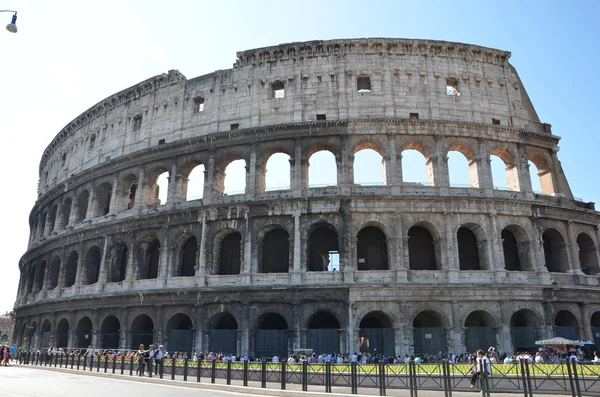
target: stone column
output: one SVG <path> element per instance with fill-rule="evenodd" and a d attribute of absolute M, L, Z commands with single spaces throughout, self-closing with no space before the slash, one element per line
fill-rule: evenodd
<path fill-rule="evenodd" d="M 300 218 L 300 212 L 298 211 L 292 215 L 294 219 L 294 227 L 293 250 L 293 260 L 292 281 L 295 283 L 301 283 L 301 260 L 301 256 L 302 246 L 301 241 Z"/>
<path fill-rule="evenodd" d="M 449 351 L 462 352 L 466 351 L 466 347 L 464 341 L 465 328 L 463 328 L 459 317 L 459 309 L 456 301 L 451 301 L 451 313 L 452 325 L 450 330 L 446 329 L 446 335 L 452 335 L 448 338 L 451 342 L 448 346 Z"/>
<path fill-rule="evenodd" d="M 252 229 L 252 218 L 251 220 L 249 209 L 247 209 L 245 216 L 245 224 L 246 232 L 244 238 L 244 255 L 241 272 L 249 278 L 251 273 L 258 269 L 253 269 L 253 260 L 256 259 L 252 251 L 254 247 L 252 243 L 253 236 Z"/>
<path fill-rule="evenodd" d="M 100 319 L 100 311 L 97 309 L 93 309 L 92 321 L 91 340 L 91 344 L 93 348 L 100 348 L 100 330 L 101 328 L 99 323 Z"/>
<path fill-rule="evenodd" d="M 76 339 L 76 330 L 77 324 L 75 324 L 75 313 L 72 309 L 69 313 L 68 318 L 69 325 L 68 336 L 68 349 L 71 350 L 77 347 L 78 341 L 74 340 Z"/>
<path fill-rule="evenodd" d="M 169 248 L 169 241 L 167 235 L 166 228 L 163 228 L 162 231 L 163 237 L 161 243 L 159 260 L 158 276 L 157 278 L 166 279 L 168 275 L 168 270 Z"/>
<path fill-rule="evenodd" d="M 128 329 L 129 315 L 129 310 L 125 307 L 121 307 L 119 311 L 120 311 L 120 340 L 119 349 L 124 350 L 128 350 L 127 338 L 127 334 L 126 330 Z"/>
<path fill-rule="evenodd" d="M 336 160 L 337 172 L 337 182 L 338 186 L 342 187 L 350 185 L 354 182 L 353 179 L 353 161 L 352 156 L 348 151 L 348 140 L 347 136 L 342 136 L 340 140 L 341 153 L 335 156 Z"/>
<path fill-rule="evenodd" d="M 569 257 L 569 273 L 578 274 L 583 274 L 580 264 L 579 257 L 579 251 L 574 232 L 573 227 L 573 221 L 569 220 L 567 223 L 567 235 L 568 241 L 566 244 L 568 248 L 567 252 Z"/>
<path fill-rule="evenodd" d="M 596 233 L 596 253 L 600 264 L 600 225 L 598 225 L 595 227 Z"/>
<path fill-rule="evenodd" d="M 180 179 L 177 173 L 177 166 L 176 161 L 173 161 L 170 168 L 169 172 L 168 181 L 168 189 L 166 203 L 172 206 L 176 204 L 181 201 L 181 197 L 180 193 L 181 189 L 179 185 Z M 160 204 L 165 204 L 164 202 Z M 185 201 L 185 198 L 182 200 Z"/>
<path fill-rule="evenodd" d="M 506 352 L 507 354 L 514 353 L 514 348 L 512 342 L 512 338 L 510 326 L 510 321 L 509 312 L 510 308 L 508 304 L 510 302 L 501 302 L 499 333 L 501 337 L 497 342 L 498 345 L 496 350 L 499 352 Z"/>
<path fill-rule="evenodd" d="M 592 331 L 591 326 L 591 316 L 589 304 L 585 303 L 580 304 L 582 323 L 582 325 L 580 334 L 583 340 L 594 340 Z"/>
<path fill-rule="evenodd" d="M 476 158 L 478 170 L 477 174 L 478 180 L 478 187 L 489 190 L 487 193 L 489 195 L 493 195 L 493 179 L 491 169 L 491 159 L 487 152 L 485 145 L 486 140 L 482 138 L 478 138 L 478 155 Z"/>
<path fill-rule="evenodd" d="M 64 227 L 73 225 L 76 221 L 77 217 L 77 215 L 79 212 L 79 205 L 76 197 L 72 202 L 71 209 L 71 213 L 70 213 L 67 225 Z"/>
<path fill-rule="evenodd" d="M 433 173 L 434 185 L 442 187 L 449 187 L 449 179 L 448 160 L 447 153 L 443 152 L 442 142 L 438 136 L 434 134 L 435 146 L 435 152 L 431 154 L 427 162 L 427 165 L 431 164 L 431 168 L 433 169 Z"/>
<path fill-rule="evenodd" d="M 95 209 L 97 198 L 95 188 L 91 188 L 93 189 L 90 189 L 90 193 L 88 199 L 88 203 L 86 215 L 84 219 L 83 218 L 84 221 L 88 221 L 94 218 L 95 216 Z"/>
<path fill-rule="evenodd" d="M 60 200 L 57 205 L 57 210 L 54 222 L 54 228 L 53 233 L 55 234 L 65 226 L 65 225 L 62 224 L 63 212 L 63 200 Z"/>
<path fill-rule="evenodd" d="M 347 339 L 346 346 L 347 344 L 347 349 L 352 355 L 354 352 L 359 353 L 359 347 L 354 339 L 356 339 L 355 335 L 358 335 L 354 327 L 354 315 L 353 311 L 354 307 L 354 303 L 351 301 L 349 301 L 348 306 L 348 313 L 347 334 Z"/>
<path fill-rule="evenodd" d="M 203 341 L 204 331 L 202 321 L 202 316 L 198 314 L 197 313 L 195 320 L 195 331 L 196 329 L 195 337 L 195 341 L 194 345 L 197 352 L 207 352 L 206 348 L 208 347 L 203 345 Z M 195 309 L 198 310 L 198 308 Z"/>
<path fill-rule="evenodd" d="M 132 241 L 130 245 L 129 245 L 131 249 L 128 251 L 126 268 L 125 275 L 125 281 L 132 283 L 136 277 L 136 271 L 134 263 L 134 259 L 140 248 L 136 246 L 136 242 Z"/>
<path fill-rule="evenodd" d="M 102 290 L 104 285 L 108 280 L 108 276 L 109 272 L 108 273 L 109 242 L 112 240 L 110 236 L 103 236 L 104 241 L 104 245 L 101 257 L 99 273 L 98 280 L 98 285 L 100 290 Z"/>
<path fill-rule="evenodd" d="M 447 256 L 447 268 L 443 270 L 459 270 L 458 252 L 453 225 L 453 218 L 451 213 L 445 212 L 443 213 L 444 217 L 445 235 L 446 245 L 445 249 Z"/>
<path fill-rule="evenodd" d="M 154 334 L 154 341 L 158 341 L 158 345 L 163 343 L 165 339 L 165 335 L 163 335 L 164 324 L 163 323 L 163 309 L 162 305 L 156 305 L 156 318 Z"/>
<path fill-rule="evenodd" d="M 256 176 L 257 178 L 256 170 L 257 166 L 256 153 L 256 145 L 252 145 L 250 157 L 249 165 L 246 166 L 246 184 L 245 193 L 248 199 L 253 198 L 257 193 Z"/>
<path fill-rule="evenodd" d="M 290 160 L 290 164 L 293 160 L 293 170 L 294 170 L 291 181 L 291 188 L 293 191 L 293 196 L 298 197 L 302 196 L 302 193 L 305 188 L 307 188 L 307 176 L 305 168 L 306 164 L 305 159 L 303 162 L 301 143 L 299 139 L 294 140 L 295 146 L 293 159 Z M 290 165 L 290 171 L 292 168 L 292 163 Z"/>
<path fill-rule="evenodd" d="M 112 215 L 116 214 L 121 210 L 118 208 L 120 192 L 119 185 L 119 177 L 115 176 L 112 186 L 111 197 L 109 207 L 109 214 L 107 215 Z"/>
<path fill-rule="evenodd" d="M 141 168 L 139 172 L 138 182 L 137 187 L 133 209 L 139 210 L 144 208 L 144 207 L 148 202 L 148 182 L 147 184 L 144 168 Z"/>
<path fill-rule="evenodd" d="M 517 167 L 518 179 L 519 187 L 521 192 L 524 192 L 529 200 L 533 198 L 532 186 L 530 174 L 529 170 L 528 155 L 525 144 L 521 143 L 517 143 L 516 148 L 517 152 L 517 156 L 515 160 L 515 166 Z"/>
<path fill-rule="evenodd" d="M 408 250 L 408 246 L 404 240 L 405 233 L 403 227 L 403 221 L 401 213 L 394 213 L 394 220 L 396 236 L 395 241 L 393 241 L 393 249 L 395 253 L 396 260 L 394 266 L 394 270 L 398 270 L 403 274 L 402 279 L 406 279 L 406 271 L 410 262 L 407 260 Z M 397 276 L 400 278 L 400 275 Z"/>
<path fill-rule="evenodd" d="M 489 214 L 490 224 L 490 239 L 491 253 L 489 270 L 496 271 L 500 274 L 505 275 L 504 271 L 506 266 L 505 264 L 502 243 L 501 234 L 498 230 L 497 223 L 497 214 L 494 210 Z"/>
<path fill-rule="evenodd" d="M 402 159 L 402 154 L 398 155 L 396 151 L 396 142 L 395 138 L 392 134 L 388 134 L 389 153 L 388 158 L 386 162 L 386 184 L 392 186 L 401 184 L 403 180 Z"/>
<path fill-rule="evenodd" d="M 201 230 L 199 251 L 198 255 L 199 259 L 197 267 L 195 272 L 197 277 L 205 277 L 207 273 L 206 270 L 206 227 L 207 229 L 206 220 L 206 212 L 201 212 L 198 218 L 198 222 L 201 223 Z"/>

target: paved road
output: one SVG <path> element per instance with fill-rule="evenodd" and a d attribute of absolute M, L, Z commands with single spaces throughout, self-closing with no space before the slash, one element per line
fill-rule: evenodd
<path fill-rule="evenodd" d="M 204 396 L 225 397 L 240 397 L 244 395 L 238 393 L 199 389 L 126 380 L 103 378 L 28 368 L 21 368 L 17 366 L 0 368 L 0 395 L 4 396 L 25 397 L 57 397 L 74 396 L 97 397 L 117 396 L 172 397 L 200 397 Z"/>

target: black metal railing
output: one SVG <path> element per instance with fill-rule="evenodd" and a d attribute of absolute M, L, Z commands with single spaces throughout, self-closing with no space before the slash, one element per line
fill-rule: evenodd
<path fill-rule="evenodd" d="M 539 364 L 524 360 L 511 364 L 495 364 L 488 368 L 485 360 L 483 364 L 483 370 L 476 374 L 477 366 L 470 364 L 456 364 L 446 361 L 430 364 L 418 364 L 413 361 L 400 364 L 360 364 L 356 363 L 336 364 L 332 363 L 316 364 L 301 363 L 233 362 L 174 360 L 169 359 L 141 361 L 133 358 L 105 356 L 99 357 L 50 355 L 45 352 L 38 353 L 19 353 L 17 360 L 21 365 L 64 368 L 76 371 L 90 371 L 135 376 L 153 376 L 176 380 L 216 383 L 217 378 L 228 384 L 269 388 L 287 389 L 290 384 L 304 391 L 324 391 L 330 394 L 335 386 L 335 392 L 357 394 L 366 389 L 377 389 L 380 395 L 385 396 L 389 390 L 398 389 L 409 390 L 412 397 L 418 397 L 418 390 L 429 390 L 444 391 L 444 397 L 452 397 L 452 392 L 481 389 L 483 395 L 488 396 L 493 392 L 513 392 L 523 393 L 524 397 L 531 397 L 535 394 L 566 394 L 574 397 L 587 396 L 600 396 L 600 365 L 565 360 L 557 364 Z"/>

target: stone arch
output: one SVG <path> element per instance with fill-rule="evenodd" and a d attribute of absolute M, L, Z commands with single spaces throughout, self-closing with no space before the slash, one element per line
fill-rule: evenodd
<path fill-rule="evenodd" d="M 483 228 L 479 225 L 475 223 L 463 223 L 457 231 L 457 240 L 459 259 L 459 264 L 460 270 L 486 270 L 486 246 L 487 240 Z"/>
<path fill-rule="evenodd" d="M 569 310 L 564 309 L 557 312 L 554 318 L 554 330 L 555 336 L 559 337 L 563 337 L 572 340 L 580 340 L 580 322 L 577 317 L 573 312 Z"/>
<path fill-rule="evenodd" d="M 314 352 L 319 353 L 333 353 L 340 352 L 340 340 L 339 329 L 341 328 L 340 323 L 336 316 L 328 310 L 318 310 L 309 317 L 307 324 L 307 342 L 306 346 L 313 349 Z"/>
<path fill-rule="evenodd" d="M 278 148 L 267 151 L 263 156 L 263 163 L 259 164 L 258 175 L 258 190 L 262 192 L 266 191 L 283 190 L 291 189 L 291 156 L 286 150 Z"/>
<path fill-rule="evenodd" d="M 84 190 L 80 192 L 77 198 L 77 207 L 76 222 L 80 222 L 84 220 L 85 219 L 87 215 L 89 198 L 89 193 L 87 189 L 84 189 Z"/>
<path fill-rule="evenodd" d="M 55 255 L 52 260 L 50 265 L 49 274 L 49 280 L 48 289 L 51 290 L 55 289 L 58 286 L 60 274 L 61 261 L 59 256 Z"/>
<path fill-rule="evenodd" d="M 44 320 L 40 329 L 40 331 L 41 341 L 38 341 L 38 345 L 42 347 L 43 348 L 47 348 L 51 346 L 52 346 L 53 341 L 51 337 L 52 333 L 52 328 L 50 320 L 46 319 L 47 320 Z"/>
<path fill-rule="evenodd" d="M 65 264 L 64 279 L 64 287 L 70 287 L 74 285 L 76 281 L 77 271 L 78 267 L 79 255 L 76 250 L 72 250 L 69 255 Z"/>
<path fill-rule="evenodd" d="M 261 267 L 259 272 L 266 273 L 285 273 L 289 271 L 290 260 L 289 255 L 289 233 L 282 227 L 277 225 L 273 225 L 260 232 L 264 237 L 260 238 L 259 249 L 259 255 Z"/>
<path fill-rule="evenodd" d="M 170 174 L 167 168 L 163 166 L 157 166 L 148 173 L 148 187 L 146 191 L 147 197 L 144 198 L 143 201 L 155 206 L 167 204 L 170 179 Z"/>
<path fill-rule="evenodd" d="M 428 222 L 419 222 L 410 227 L 407 232 L 408 238 L 409 266 L 410 270 L 439 270 L 440 259 L 439 234 L 434 226 Z"/>
<path fill-rule="evenodd" d="M 531 241 L 525 229 L 519 225 L 513 224 L 508 224 L 501 232 L 501 236 L 505 266 L 506 271 L 534 271 L 534 265 L 531 256 Z"/>
<path fill-rule="evenodd" d="M 215 239 L 217 242 L 219 263 L 217 264 L 218 269 L 216 273 L 220 275 L 229 275 L 240 274 L 242 261 L 242 236 L 240 232 L 228 228 L 227 230 L 219 234 Z"/>
<path fill-rule="evenodd" d="M 46 230 L 46 226 L 48 219 L 48 214 L 46 210 L 44 210 L 41 215 L 40 222 L 39 236 L 40 238 L 44 237 L 46 233 L 45 228 Z"/>
<path fill-rule="evenodd" d="M 231 313 L 227 312 L 220 312 L 213 315 L 208 322 L 208 332 L 209 338 L 208 349 L 213 352 L 236 353 L 238 352 L 238 323 L 235 317 Z"/>
<path fill-rule="evenodd" d="M 328 145 L 316 145 L 309 149 L 306 154 L 307 164 L 307 184 L 309 188 L 313 187 L 338 186 L 338 166 L 335 153 Z"/>
<path fill-rule="evenodd" d="M 42 260 L 40 264 L 35 273 L 35 282 L 34 289 L 33 287 L 34 292 L 38 292 L 42 290 L 44 286 L 44 282 L 46 275 L 46 260 Z"/>
<path fill-rule="evenodd" d="M 196 262 L 197 262 L 198 246 L 197 238 L 193 235 L 186 237 L 181 247 L 180 261 L 176 270 L 175 277 L 191 277 L 195 276 Z"/>
<path fill-rule="evenodd" d="M 160 261 L 161 247 L 159 239 L 153 236 L 147 236 L 141 240 L 139 245 L 140 247 L 141 261 L 139 261 L 138 272 L 138 279 L 155 279 L 158 277 Z"/>
<path fill-rule="evenodd" d="M 128 257 L 129 254 L 127 244 L 123 241 L 116 241 L 111 248 L 109 260 L 110 265 L 109 267 L 108 282 L 120 282 L 125 280 L 126 276 Z"/>
<path fill-rule="evenodd" d="M 598 252 L 595 244 L 592 238 L 585 231 L 577 235 L 576 241 L 578 246 L 579 256 L 579 260 L 581 269 L 585 274 L 590 275 L 595 275 L 600 273 L 600 268 L 598 258 Z"/>
<path fill-rule="evenodd" d="M 369 225 L 361 228 L 357 235 L 357 262 L 358 270 L 389 270 L 387 244 L 387 239 L 386 235 L 382 229 L 376 226 Z"/>
<path fill-rule="evenodd" d="M 69 196 L 63 201 L 62 208 L 62 217 L 60 220 L 59 227 L 63 228 L 69 224 L 70 214 L 71 216 L 72 204 L 72 200 Z"/>
<path fill-rule="evenodd" d="M 334 270 L 337 260 L 337 270 L 339 270 L 339 238 L 335 227 L 325 222 L 319 222 L 311 226 L 306 251 L 307 249 L 307 271 L 325 271 Z"/>
<path fill-rule="evenodd" d="M 413 142 L 409 142 L 403 146 L 401 150 L 402 162 L 402 181 L 406 183 L 427 183 L 430 187 L 439 183 L 435 179 L 433 167 L 433 163 L 431 160 L 430 151 L 423 143 Z M 419 170 L 415 170 L 415 164 L 417 164 L 421 162 L 423 168 Z M 415 177 L 411 176 L 409 170 L 411 170 L 415 173 Z"/>
<path fill-rule="evenodd" d="M 535 341 L 539 339 L 540 333 L 540 328 L 543 324 L 543 320 L 539 318 L 538 314 L 534 310 L 524 308 L 513 313 L 510 320 L 510 327 L 513 350 L 516 351 L 528 351 L 532 352 L 536 350 Z"/>
<path fill-rule="evenodd" d="M 272 357 L 276 355 L 280 357 L 286 357 L 290 349 L 290 339 L 289 330 L 291 329 L 285 317 L 274 311 L 269 311 L 259 315 L 256 321 L 255 344 L 254 348 L 256 357 Z"/>
<path fill-rule="evenodd" d="M 167 323 L 167 349 L 171 352 L 177 352 L 181 353 L 186 352 L 189 356 L 194 349 L 194 337 L 195 333 L 192 319 L 187 314 L 181 313 L 177 313 L 170 317 Z"/>
<path fill-rule="evenodd" d="M 223 162 L 222 173 L 218 173 L 217 178 L 217 186 L 223 186 L 222 193 L 226 195 L 245 194 L 246 190 L 246 175 L 248 162 L 241 156 L 228 156 Z"/>
<path fill-rule="evenodd" d="M 508 149 L 501 147 L 496 147 L 490 151 L 490 161 L 492 163 L 491 156 L 495 156 L 500 159 L 503 163 L 505 168 L 505 183 L 509 190 L 514 191 L 520 191 L 519 174 L 519 170 L 515 160 L 515 156 Z M 499 185 L 499 183 L 494 183 L 494 185 Z M 492 168 L 493 170 L 493 163 Z"/>
<path fill-rule="evenodd" d="M 98 282 L 102 255 L 100 248 L 96 246 L 91 246 L 88 250 L 85 256 L 83 267 L 83 284 L 86 285 L 94 284 Z"/>
<path fill-rule="evenodd" d="M 100 329 L 100 345 L 102 349 L 118 349 L 120 344 L 120 331 L 121 325 L 119 319 L 114 315 L 109 315 L 102 321 Z"/>
<path fill-rule="evenodd" d="M 55 335 L 54 342 L 57 347 L 67 347 L 69 344 L 69 323 L 66 318 L 62 318 L 58 323 L 55 331 Z"/>
<path fill-rule="evenodd" d="M 533 153 L 529 155 L 528 160 L 536 166 L 538 172 L 536 177 L 539 177 L 540 184 L 543 194 L 552 195 L 556 193 L 553 177 L 553 171 L 550 165 L 552 161 L 549 161 L 545 155 L 538 153 Z M 534 177 L 530 171 L 530 175 L 532 178 L 532 182 Z"/>
<path fill-rule="evenodd" d="M 50 211 L 48 220 L 49 224 L 49 229 L 50 233 L 54 232 L 56 230 L 57 226 L 58 206 L 58 204 L 54 204 L 51 209 Z"/>
<path fill-rule="evenodd" d="M 359 328 L 360 351 L 364 353 L 381 354 L 395 354 L 395 338 L 392 318 L 384 312 L 379 310 L 369 312 L 360 319 Z"/>
<path fill-rule="evenodd" d="M 138 179 L 136 175 L 132 174 L 128 174 L 122 179 L 121 186 L 121 199 L 123 202 L 123 209 L 128 210 L 133 209 L 136 203 L 136 197 L 138 189 Z"/>
<path fill-rule="evenodd" d="M 93 330 L 91 318 L 84 316 L 78 322 L 76 328 L 76 336 L 77 348 L 86 348 L 91 345 L 92 339 L 92 334 Z"/>
<path fill-rule="evenodd" d="M 131 324 L 131 332 L 132 334 L 130 348 L 132 350 L 137 350 L 140 344 L 144 344 L 145 348 L 152 344 L 154 339 L 154 322 L 150 316 L 146 314 L 140 314 L 135 317 Z"/>
<path fill-rule="evenodd" d="M 180 173 L 182 181 L 180 188 L 181 197 L 184 197 L 186 201 L 198 200 L 203 198 L 205 183 L 206 166 L 199 160 L 192 160 L 185 164 Z"/>
<path fill-rule="evenodd" d="M 414 349 L 413 351 L 415 355 L 434 354 L 440 352 L 445 354 L 448 350 L 446 332 L 447 322 L 445 316 L 434 310 L 424 310 L 417 313 L 412 322 L 413 332 Z"/>
<path fill-rule="evenodd" d="M 478 171 L 478 167 L 476 159 L 476 151 L 472 149 L 469 145 L 463 144 L 453 144 L 448 147 L 446 155 L 448 159 L 448 168 L 450 185 L 456 187 L 469 187 L 478 188 L 480 185 Z M 456 179 L 455 174 L 457 171 L 450 163 L 454 162 L 452 156 L 452 152 L 456 152 L 463 155 L 467 162 L 468 172 L 470 182 L 470 186 L 463 186 L 460 180 Z M 459 182 L 452 182 L 457 181 Z"/>
<path fill-rule="evenodd" d="M 484 310 L 473 310 L 465 318 L 464 322 L 465 334 L 465 345 L 468 352 L 474 352 L 479 349 L 483 349 L 486 351 L 491 346 L 497 346 L 496 337 L 494 327 L 497 327 L 497 320 L 488 312 Z"/>
<path fill-rule="evenodd" d="M 549 226 L 542 234 L 542 243 L 545 259 L 545 265 L 549 272 L 560 272 L 565 273 L 569 271 L 569 262 L 567 252 L 566 240 L 560 231 Z"/>
<path fill-rule="evenodd" d="M 93 216 L 95 217 L 108 215 L 111 209 L 110 208 L 112 193 L 112 186 L 109 182 L 104 182 L 97 187 L 96 190 L 95 208 L 94 209 Z"/>
<path fill-rule="evenodd" d="M 379 144 L 372 141 L 363 141 L 354 146 L 352 151 L 354 159 L 353 160 L 353 180 L 355 184 L 364 185 L 386 185 L 387 183 L 385 151 Z M 368 170 L 369 177 L 365 175 L 364 170 Z M 373 175 L 378 173 L 378 176 Z"/>

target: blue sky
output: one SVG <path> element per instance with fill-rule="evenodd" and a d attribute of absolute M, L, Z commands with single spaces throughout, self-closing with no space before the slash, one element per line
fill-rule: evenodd
<path fill-rule="evenodd" d="M 107 96 L 170 69 L 178 69 L 189 78 L 233 66 L 236 51 L 286 42 L 336 38 L 379 37 L 419 38 L 463 42 L 512 51 L 511 62 L 516 68 L 542 121 L 552 124 L 554 133 L 562 137 L 558 155 L 575 196 L 600 203 L 599 166 L 597 162 L 600 139 L 596 117 L 600 110 L 599 38 L 600 34 L 600 1 L 398 1 L 219 1 L 110 1 L 95 2 L 73 1 L 14 1 L 0 1 L 0 9 L 17 9 L 19 33 L 0 32 L 1 63 L 0 130 L 2 134 L 0 157 L 5 174 L 0 206 L 5 224 L 0 241 L 2 285 L 0 289 L 0 312 L 12 309 L 18 281 L 18 260 L 25 251 L 28 238 L 28 215 L 36 199 L 39 160 L 45 147 L 58 132 L 75 117 Z M 10 23 L 10 13 L 0 13 L 1 24 Z"/>

